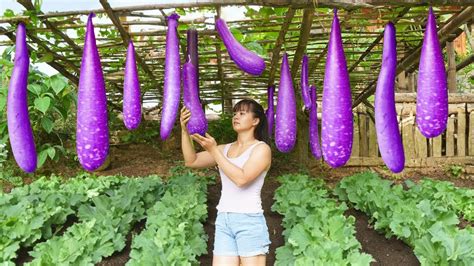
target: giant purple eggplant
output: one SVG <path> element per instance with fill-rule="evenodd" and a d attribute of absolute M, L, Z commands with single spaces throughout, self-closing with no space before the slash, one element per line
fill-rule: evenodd
<path fill-rule="evenodd" d="M 93 171 L 100 167 L 105 161 L 107 157 L 109 149 L 109 137 L 107 107 L 107 103 L 105 86 L 99 54 L 97 49 L 92 20 L 95 14 L 91 13 L 88 18 L 84 47 L 81 64 L 80 76 L 78 88 L 77 113 L 76 145 L 79 161 L 86 170 Z"/>
<path fill-rule="evenodd" d="M 323 155 L 325 160 L 330 166 L 334 168 L 342 166 L 349 160 L 351 153 L 353 138 L 353 121 L 351 91 L 348 72 L 343 47 L 339 22 L 337 15 L 337 11 L 335 8 L 334 14 L 328 47 L 327 59 L 326 61 L 322 103 L 322 127 L 321 134 Z"/>
<path fill-rule="evenodd" d="M 273 135 L 274 121 L 274 115 L 275 117 L 274 110 L 274 93 L 275 87 L 276 86 L 272 85 L 267 88 L 267 94 L 268 108 L 266 111 L 266 115 L 268 127 L 268 133 L 270 137 L 271 139 Z"/>
<path fill-rule="evenodd" d="M 247 49 L 241 44 L 237 41 L 228 28 L 226 22 L 222 19 L 216 19 L 216 28 L 231 58 L 241 70 L 253 75 L 260 76 L 263 72 L 265 68 L 265 63 L 263 59 L 255 53 Z"/>
<path fill-rule="evenodd" d="M 187 30 L 187 52 L 186 50 L 187 60 L 191 61 L 195 68 L 197 73 L 198 73 L 199 66 L 198 47 L 198 33 L 196 29 L 195 28 L 191 28 Z M 199 75 L 196 76 L 199 77 Z"/>
<path fill-rule="evenodd" d="M 279 88 L 278 93 L 276 117 L 275 132 L 275 140 L 277 149 L 282 152 L 290 152 L 293 148 L 295 144 L 297 132 L 296 109 L 296 102 L 292 79 L 289 67 L 287 54 L 285 52 L 281 67 Z"/>
<path fill-rule="evenodd" d="M 26 40 L 26 29 L 24 23 L 19 23 L 17 28 L 16 39 L 16 43 L 14 65 L 10 79 L 7 100 L 7 124 L 12 152 L 15 159 L 19 167 L 24 171 L 28 173 L 35 172 L 37 165 L 37 156 L 35 146 L 33 133 L 29 119 L 27 89 L 29 66 L 29 58 Z"/>
<path fill-rule="evenodd" d="M 308 78 L 308 56 L 304 55 L 302 60 L 301 79 L 300 83 L 302 96 L 303 102 L 306 108 L 309 109 L 311 108 L 311 104 L 312 104 L 310 96 L 310 88 Z"/>
<path fill-rule="evenodd" d="M 177 112 L 178 112 L 180 96 L 180 85 L 181 79 L 180 68 L 179 41 L 177 31 L 179 15 L 174 13 L 168 17 L 168 26 L 166 38 L 165 63 L 164 88 L 163 102 L 162 115 L 160 129 L 160 135 L 163 140 L 167 139 L 169 136 L 175 123 Z"/>
<path fill-rule="evenodd" d="M 185 107 L 190 110 L 191 114 L 190 120 L 188 121 L 187 128 L 190 135 L 197 133 L 204 136 L 207 130 L 208 126 L 207 120 L 203 109 L 199 100 L 199 84 L 196 73 L 197 72 L 192 62 L 186 62 L 183 67 L 183 99 Z"/>
<path fill-rule="evenodd" d="M 405 160 L 403 146 L 398 126 L 395 104 L 395 86 L 397 59 L 395 26 L 390 21 L 385 27 L 383 47 L 382 64 L 376 88 L 375 97 L 375 124 L 379 148 L 382 158 L 387 166 L 392 172 L 397 173 L 403 171 Z"/>
<path fill-rule="evenodd" d="M 430 138 L 438 136 L 444 132 L 447 126 L 448 112 L 448 99 L 447 80 L 442 51 L 439 43 L 436 26 L 436 21 L 431 6 L 430 8 L 421 51 L 418 76 L 417 89 L 417 97 L 416 120 L 419 130 L 425 137 Z"/>
<path fill-rule="evenodd" d="M 131 130 L 136 129 L 139 125 L 141 121 L 141 97 L 140 86 L 135 56 L 135 49 L 132 41 L 130 40 L 128 47 L 126 60 L 124 80 L 123 105 L 123 113 L 124 123 L 127 129 Z"/>
<path fill-rule="evenodd" d="M 313 84 L 309 89 L 310 98 L 311 102 L 311 106 L 309 110 L 309 138 L 310 148 L 313 155 L 316 159 L 320 159 L 322 157 L 318 130 L 317 104 L 317 95 L 316 88 Z"/>

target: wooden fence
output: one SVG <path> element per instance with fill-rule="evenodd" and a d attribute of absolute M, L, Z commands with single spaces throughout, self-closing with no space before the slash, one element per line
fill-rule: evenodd
<path fill-rule="evenodd" d="M 418 130 L 415 119 L 416 113 L 416 94 L 412 93 L 396 93 L 396 107 L 398 116 L 399 126 L 404 148 L 406 163 L 406 167 L 417 167 L 434 166 L 450 164 L 474 165 L 474 94 L 450 94 L 449 99 L 449 115 L 447 129 L 442 135 L 435 138 L 429 139 L 425 138 Z M 361 105 L 354 109 L 354 138 L 352 154 L 351 158 L 347 165 L 352 166 L 372 166 L 383 165 L 378 148 L 374 121 L 373 118 L 373 111 Z"/>

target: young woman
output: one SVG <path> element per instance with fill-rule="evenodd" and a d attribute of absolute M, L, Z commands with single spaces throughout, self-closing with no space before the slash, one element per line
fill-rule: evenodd
<path fill-rule="evenodd" d="M 238 134 L 236 142 L 218 145 L 213 137 L 208 134 L 204 136 L 197 134 L 190 136 L 186 126 L 191 114 L 186 108 L 182 108 L 180 119 L 182 130 L 182 150 L 186 166 L 193 168 L 202 168 L 218 166 L 222 183 L 221 197 L 217 207 L 218 213 L 215 225 L 215 235 L 213 265 L 253 265 L 265 265 L 266 257 L 270 244 L 269 235 L 261 203 L 261 190 L 266 175 L 271 165 L 271 152 L 268 134 L 266 117 L 262 106 L 253 100 L 245 99 L 236 104 L 233 109 L 232 127 Z M 206 150 L 196 154 L 192 143 L 191 138 L 202 146 Z"/>

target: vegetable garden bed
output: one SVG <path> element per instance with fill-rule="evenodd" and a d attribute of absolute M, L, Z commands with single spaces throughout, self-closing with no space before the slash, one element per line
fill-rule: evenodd
<path fill-rule="evenodd" d="M 344 212 L 347 218 L 349 214 L 355 217 L 355 237 L 361 244 L 361 251 L 370 254 L 376 261 L 371 265 L 420 265 L 411 247 L 393 237 L 386 239 L 384 235 L 375 231 L 368 222 L 369 218 L 364 214 L 351 208 Z M 134 144 L 112 148 L 112 154 L 118 163 L 112 163 L 109 169 L 98 173 L 105 175 L 115 175 L 121 173 L 128 175 L 146 176 L 152 173 L 157 173 L 163 176 L 169 175 L 169 170 L 181 159 L 179 155 L 160 154 L 157 149 L 145 144 Z M 281 184 L 275 179 L 282 174 L 298 173 L 299 169 L 293 161 L 280 159 L 275 160 L 268 177 L 262 190 L 263 205 L 272 243 L 270 247 L 270 253 L 266 264 L 271 265 L 275 262 L 275 250 L 285 244 L 282 234 L 283 230 L 282 223 L 283 216 L 270 210 L 275 201 L 274 197 L 275 191 Z M 208 185 L 207 206 L 208 218 L 203 223 L 205 232 L 208 236 L 207 247 L 207 253 L 198 258 L 201 265 L 210 265 L 212 260 L 212 245 L 214 238 L 214 223 L 217 212 L 215 208 L 220 196 L 220 182 Z M 136 223 L 126 236 L 125 246 L 123 250 L 114 252 L 111 256 L 106 257 L 97 265 L 123 265 L 129 261 L 132 242 L 132 238 L 141 233 L 145 226 L 146 221 L 144 219 Z M 337 184 L 341 178 L 349 176 L 362 170 L 358 168 L 342 168 L 335 170 L 315 167 L 309 172 L 314 177 L 324 177 L 325 182 L 331 187 Z M 438 179 L 448 179 L 458 186 L 469 187 L 474 187 L 473 180 L 450 179 L 438 170 L 438 174 L 429 176 Z M 47 173 L 51 171 L 71 176 L 75 175 L 79 169 L 70 167 L 63 163 L 62 166 L 43 170 Z M 32 249 L 21 249 L 16 262 L 20 264 L 31 259 L 27 252 Z M 417 181 L 425 174 L 414 171 L 405 175 Z M 119 162 L 128 162 L 126 167 Z M 385 170 L 376 168 L 380 173 Z M 76 220 L 71 226 L 80 222 Z M 206 173 L 212 174 L 214 169 Z"/>

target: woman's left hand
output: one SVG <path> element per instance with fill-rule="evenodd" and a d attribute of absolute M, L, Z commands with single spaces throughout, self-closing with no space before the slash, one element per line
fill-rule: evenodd
<path fill-rule="evenodd" d="M 217 144 L 215 140 L 212 136 L 207 133 L 206 132 L 205 136 L 202 136 L 196 133 L 191 136 L 193 140 L 194 140 L 200 144 L 206 151 L 210 152 L 217 148 Z"/>

